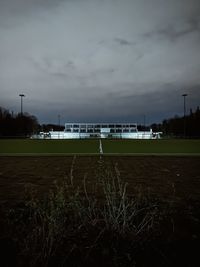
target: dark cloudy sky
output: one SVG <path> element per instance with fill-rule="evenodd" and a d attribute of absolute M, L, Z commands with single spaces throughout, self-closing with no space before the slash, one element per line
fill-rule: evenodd
<path fill-rule="evenodd" d="M 187 108 L 196 108 L 200 103 L 200 0 L 194 0 L 33 0 L 0 0 L 0 105 L 16 112 L 20 112 L 20 92 L 26 95 L 24 102 L 24 110 L 37 116 L 40 122 L 47 122 L 56 123 L 58 114 L 61 114 L 62 123 L 70 121 L 125 121 L 142 122 L 145 113 L 147 123 L 156 122 L 176 114 L 183 115 L 183 93 L 188 93 L 187 102 Z"/>

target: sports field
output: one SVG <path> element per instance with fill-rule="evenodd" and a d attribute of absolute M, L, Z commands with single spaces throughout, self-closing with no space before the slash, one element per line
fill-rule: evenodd
<path fill-rule="evenodd" d="M 24 156 L 0 157 L 0 245 L 7 262 L 12 259 L 12 264 L 6 266 L 66 266 L 70 267 L 75 266 L 125 266 L 129 267 L 138 266 L 172 267 L 183 266 L 199 267 L 200 217 L 200 181 L 199 156 L 131 156 L 111 156 L 101 155 L 85 156 L 34 156 L 30 157 Z M 104 222 L 99 214 L 107 210 L 108 202 L 113 208 L 108 210 L 111 225 L 124 225 L 120 218 L 130 218 L 129 207 L 138 207 L 130 221 L 134 223 L 142 218 L 141 228 L 143 229 L 140 235 L 135 236 L 131 226 L 125 236 L 120 234 L 119 230 L 106 230 Z M 48 257 L 48 265 L 42 264 L 34 265 L 28 264 L 40 259 L 45 260 L 43 247 L 48 248 L 53 244 L 56 248 Z M 127 202 L 129 197 L 137 197 L 135 202 Z M 108 201 L 104 202 L 104 195 L 105 191 Z M 5 217 L 5 213 L 9 211 L 10 217 Z M 66 195 L 62 194 L 66 188 Z M 16 261 L 20 262 L 20 265 L 16 265 Z M 115 200 L 117 195 L 119 202 Z M 37 206 L 40 202 L 42 206 Z M 80 224 L 78 219 L 73 218 L 80 218 Z M 55 191 L 55 195 L 51 194 Z"/>
<path fill-rule="evenodd" d="M 2 139 L 0 142 L 0 155 L 33 155 L 37 154 L 42 155 L 56 155 L 79 154 L 120 154 L 143 155 L 147 154 L 168 155 L 196 155 L 200 154 L 200 140 L 169 139 L 153 140 L 111 140 L 107 139 L 101 140 L 97 139 L 85 140 L 42 140 L 20 139 Z"/>
<path fill-rule="evenodd" d="M 199 167 L 200 157 L 200 141 L 196 140 L 68 140 L 30 140 L 0 140 L 0 246 L 8 266 L 76 266 L 125 266 L 129 267 L 138 266 L 174 266 L 199 266 L 200 222 L 200 171 Z M 124 232 L 120 232 L 120 229 L 128 229 Z"/>

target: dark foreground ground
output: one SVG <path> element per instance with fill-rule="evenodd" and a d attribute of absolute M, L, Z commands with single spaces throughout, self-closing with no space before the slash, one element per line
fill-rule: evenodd
<path fill-rule="evenodd" d="M 0 204 L 1 208 L 0 251 L 3 254 L 1 259 L 7 261 L 7 266 L 11 265 L 26 266 L 20 263 L 18 252 L 13 240 L 11 240 L 7 230 L 5 215 L 10 209 L 14 209 L 23 202 L 26 197 L 26 193 L 27 187 L 33 187 L 37 198 L 42 199 L 48 194 L 49 190 L 55 188 L 55 180 L 59 184 L 65 178 L 73 179 L 73 183 L 81 187 L 83 179 L 86 179 L 88 194 L 95 194 L 93 185 L 98 175 L 99 166 L 99 162 L 103 163 L 103 168 L 115 169 L 117 168 L 123 181 L 128 183 L 127 192 L 130 196 L 135 194 L 144 196 L 156 203 L 158 210 L 158 216 L 153 232 L 148 239 L 143 239 L 146 241 L 140 241 L 140 245 L 134 245 L 131 251 L 130 248 L 131 241 L 125 238 L 119 242 L 118 250 L 122 250 L 127 259 L 125 261 L 119 258 L 114 263 L 110 259 L 114 254 L 113 250 L 102 250 L 103 252 L 98 251 L 97 255 L 91 253 L 93 260 L 84 262 L 73 262 L 74 258 L 65 265 L 51 265 L 55 266 L 91 266 L 95 265 L 94 259 L 96 255 L 97 259 L 96 266 L 200 266 L 199 250 L 200 246 L 200 157 L 166 157 L 151 157 L 147 156 L 131 157 L 109 157 L 103 156 L 100 160 L 100 156 L 81 156 L 69 157 L 0 157 Z M 102 240 L 104 247 L 114 246 L 110 240 Z M 96 242 L 102 241 L 98 236 Z M 130 264 L 126 263 L 130 258 Z"/>

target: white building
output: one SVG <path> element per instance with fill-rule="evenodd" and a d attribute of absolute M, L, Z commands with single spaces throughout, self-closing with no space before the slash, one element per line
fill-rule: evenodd
<path fill-rule="evenodd" d="M 64 131 L 51 131 L 48 133 L 41 133 L 41 137 L 39 138 L 58 139 L 75 139 L 96 138 L 109 138 L 132 139 L 153 139 L 160 138 L 160 133 L 153 133 L 151 128 L 149 131 L 138 131 L 136 123 L 65 123 L 65 127 Z"/>

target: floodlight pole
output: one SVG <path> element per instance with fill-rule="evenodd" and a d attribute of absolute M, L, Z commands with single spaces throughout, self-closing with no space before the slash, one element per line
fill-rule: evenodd
<path fill-rule="evenodd" d="M 60 117 L 61 117 L 59 113 L 58 115 L 58 127 L 59 125 L 58 137 L 60 140 Z"/>
<path fill-rule="evenodd" d="M 21 98 L 21 117 L 23 114 L 23 97 L 25 97 L 25 95 L 23 94 L 19 94 L 19 95 Z"/>
<path fill-rule="evenodd" d="M 184 106 L 183 104 L 184 112 L 184 139 L 186 136 L 186 96 L 188 96 L 188 94 L 184 94 L 182 95 L 184 99 L 184 104 L 183 102 Z"/>

